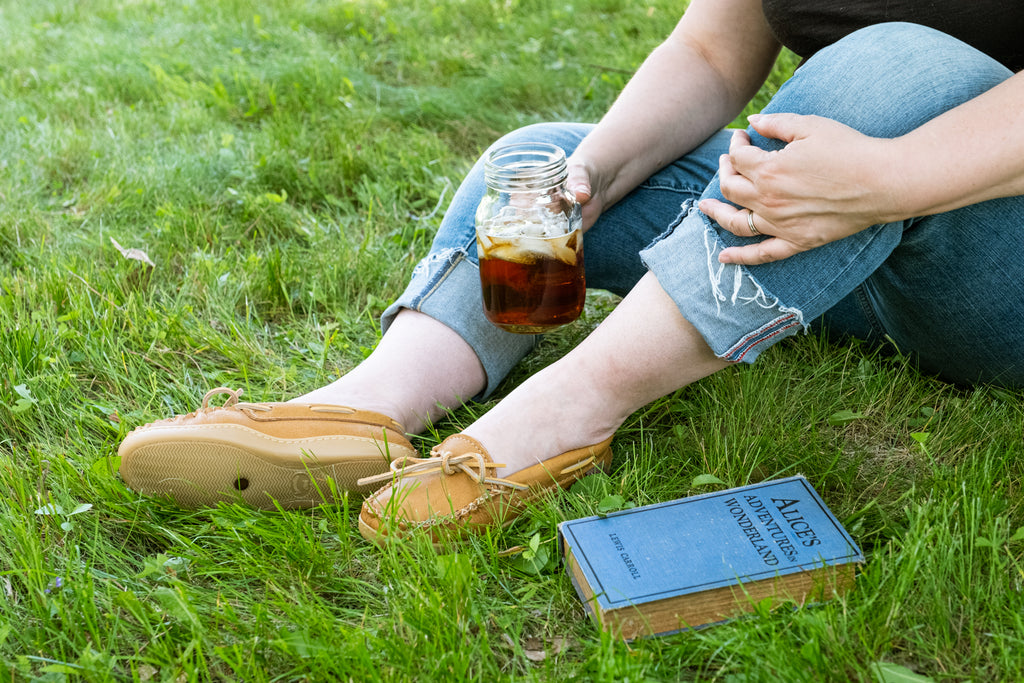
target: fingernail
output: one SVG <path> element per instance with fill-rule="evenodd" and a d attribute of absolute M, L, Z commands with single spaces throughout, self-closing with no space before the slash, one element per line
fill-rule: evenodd
<path fill-rule="evenodd" d="M 748 122 L 751 123 L 757 123 L 761 118 L 761 114 L 751 114 L 748 118 Z"/>

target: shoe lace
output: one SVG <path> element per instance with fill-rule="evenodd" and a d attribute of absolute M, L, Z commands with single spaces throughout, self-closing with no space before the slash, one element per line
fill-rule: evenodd
<path fill-rule="evenodd" d="M 225 400 L 221 407 L 229 407 L 237 404 L 244 389 L 233 390 L 227 387 L 218 387 L 208 391 L 204 396 L 202 403 L 202 409 L 207 409 L 211 398 L 221 394 L 228 394 L 229 398 Z"/>
<path fill-rule="evenodd" d="M 429 458 L 401 457 L 391 462 L 389 472 L 359 479 L 357 484 L 361 485 L 377 483 L 394 480 L 404 477 L 415 477 L 440 472 L 448 476 L 464 473 L 481 485 L 502 485 L 518 490 L 528 490 L 528 486 L 509 480 L 488 475 L 488 470 L 495 470 L 505 465 L 486 461 L 482 454 L 475 452 L 468 452 L 456 455 L 448 451 L 441 451 Z"/>
<path fill-rule="evenodd" d="M 214 408 L 244 407 L 249 409 L 267 412 L 271 410 L 270 406 L 256 403 L 240 402 L 239 399 L 243 393 L 243 389 L 233 390 L 227 387 L 217 387 L 207 392 L 203 398 L 201 410 L 206 410 L 210 408 L 210 399 L 221 394 L 228 394 L 228 398 L 219 406 L 214 406 Z"/>

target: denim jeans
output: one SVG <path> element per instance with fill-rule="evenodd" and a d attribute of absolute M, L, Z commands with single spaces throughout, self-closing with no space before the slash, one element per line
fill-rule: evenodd
<path fill-rule="evenodd" d="M 816 325 L 867 340 L 889 339 L 925 371 L 958 383 L 986 382 L 1024 387 L 1024 302 L 1020 293 L 1024 262 L 1015 256 L 1024 233 L 1024 196 L 992 200 L 945 213 L 881 225 L 778 262 L 756 266 L 720 265 L 716 256 L 723 247 L 752 241 L 725 231 L 695 208 L 700 197 L 721 197 L 717 176 L 718 156 L 728 150 L 730 133 L 724 130 L 651 177 L 604 213 L 584 237 L 587 286 L 625 295 L 649 269 L 719 358 L 752 363 L 771 344 Z M 897 137 L 1007 79 L 1012 73 L 993 59 L 946 35 L 914 24 L 892 23 L 863 28 L 814 55 L 783 86 L 763 111 L 814 114 L 830 118 L 875 137 Z M 402 307 L 419 310 L 453 328 L 473 347 L 487 372 L 486 397 L 536 342 L 536 337 L 505 333 L 484 320 L 475 247 L 474 212 L 484 190 L 481 161 L 477 163 L 457 191 L 426 258 L 418 264 L 404 293 L 383 313 L 384 330 Z M 540 140 L 562 146 L 570 155 L 593 125 L 554 122 L 519 129 L 494 144 Z M 763 138 L 750 129 L 752 143 L 766 149 L 779 149 L 783 143 Z"/>

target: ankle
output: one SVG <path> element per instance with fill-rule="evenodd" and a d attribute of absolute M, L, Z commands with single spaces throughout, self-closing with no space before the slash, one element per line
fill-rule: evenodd
<path fill-rule="evenodd" d="M 527 381 L 462 432 L 480 441 L 496 463 L 506 466 L 499 471 L 499 476 L 506 476 L 565 452 L 597 444 L 611 437 L 628 416 L 617 410 L 612 398 L 596 396 L 590 391 L 575 392 L 581 388 L 578 383 L 571 387 L 556 381 L 557 372 L 542 372 Z M 568 391 L 550 391 L 551 386 L 565 387 Z"/>
<path fill-rule="evenodd" d="M 309 403 L 344 406 L 361 410 L 374 412 L 387 416 L 402 425 L 406 433 L 417 434 L 425 429 L 427 422 L 420 416 L 411 411 L 405 410 L 394 402 L 371 392 L 360 392 L 341 386 L 336 382 L 291 399 L 287 402 L 304 403 Z"/>

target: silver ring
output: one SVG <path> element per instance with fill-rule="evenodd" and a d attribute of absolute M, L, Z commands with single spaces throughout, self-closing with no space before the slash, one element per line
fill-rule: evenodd
<path fill-rule="evenodd" d="M 757 236 L 761 234 L 757 229 L 754 224 L 753 216 L 754 216 L 752 211 L 748 210 L 747 217 L 747 224 L 753 236 Z"/>

